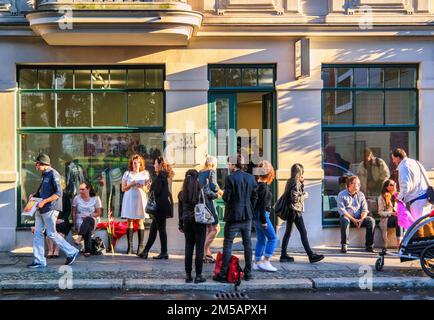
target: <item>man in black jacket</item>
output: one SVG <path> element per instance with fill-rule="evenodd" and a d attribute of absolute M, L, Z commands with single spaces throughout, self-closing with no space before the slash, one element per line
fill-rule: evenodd
<path fill-rule="evenodd" d="M 251 271 L 252 265 L 252 256 L 251 233 L 252 220 L 254 216 L 254 209 L 257 198 L 257 184 L 253 175 L 243 172 L 242 167 L 245 162 L 242 156 L 238 155 L 235 160 L 233 156 L 228 159 L 228 167 L 231 173 L 228 177 L 225 184 L 223 199 L 225 203 L 225 211 L 224 218 L 225 224 L 224 233 L 223 260 L 221 269 L 219 274 L 213 277 L 214 280 L 220 282 L 226 282 L 229 262 L 232 254 L 232 246 L 234 239 L 238 232 L 241 233 L 244 249 L 245 262 L 244 279 L 248 281 L 252 279 Z"/>

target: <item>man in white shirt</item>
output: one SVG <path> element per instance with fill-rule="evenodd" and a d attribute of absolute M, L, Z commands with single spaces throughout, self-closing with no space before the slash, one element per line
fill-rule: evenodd
<path fill-rule="evenodd" d="M 408 158 L 406 153 L 402 148 L 397 148 L 392 151 L 392 161 L 397 166 L 399 182 L 399 192 L 398 199 L 405 202 L 415 220 L 431 212 L 431 204 L 428 202 L 426 192 L 427 194 L 428 185 L 426 181 L 428 178 L 427 172 L 419 162 L 413 159 Z"/>

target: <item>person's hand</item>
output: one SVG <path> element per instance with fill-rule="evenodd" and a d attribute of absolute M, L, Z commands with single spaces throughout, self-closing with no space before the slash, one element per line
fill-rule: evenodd
<path fill-rule="evenodd" d="M 44 200 L 40 201 L 38 204 L 38 208 L 40 209 L 44 207 L 46 203 L 46 201 Z"/>
<path fill-rule="evenodd" d="M 184 233 L 184 231 L 182 227 L 179 227 L 179 231 L 182 233 Z"/>
<path fill-rule="evenodd" d="M 268 226 L 267 224 L 262 224 L 263 228 L 266 230 Z"/>
<path fill-rule="evenodd" d="M 308 192 L 304 192 L 304 195 L 306 199 L 309 197 L 309 193 Z"/>
<path fill-rule="evenodd" d="M 134 182 L 130 183 L 128 186 L 129 189 L 133 188 L 139 185 L 138 184 L 135 180 Z"/>
<path fill-rule="evenodd" d="M 56 222 L 56 224 L 60 224 L 64 222 L 64 220 L 62 219 L 57 219 Z"/>
<path fill-rule="evenodd" d="M 31 193 L 28 198 L 29 201 L 34 195 L 34 193 Z"/>
<path fill-rule="evenodd" d="M 218 190 L 218 194 L 221 198 L 222 197 L 224 193 L 225 192 L 221 189 Z"/>

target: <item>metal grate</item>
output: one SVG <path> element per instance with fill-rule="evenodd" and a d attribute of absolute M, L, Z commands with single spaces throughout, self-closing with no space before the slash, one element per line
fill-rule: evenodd
<path fill-rule="evenodd" d="M 249 299 L 248 295 L 244 293 L 240 292 L 230 292 L 228 293 L 224 292 L 220 292 L 215 295 L 216 298 L 220 300 L 240 300 Z"/>

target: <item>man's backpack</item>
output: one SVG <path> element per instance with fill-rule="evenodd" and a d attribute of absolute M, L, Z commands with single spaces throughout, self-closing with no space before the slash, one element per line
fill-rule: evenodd
<path fill-rule="evenodd" d="M 95 237 L 97 238 L 91 239 L 91 254 L 94 255 L 101 255 L 105 249 L 106 249 L 103 241 L 100 237 Z"/>
<path fill-rule="evenodd" d="M 234 283 L 236 287 L 241 284 L 241 280 L 244 276 L 244 273 L 241 268 L 239 263 L 239 259 L 235 256 L 232 255 L 229 262 L 227 277 L 227 281 L 230 283 Z M 215 277 L 216 275 L 217 277 L 220 272 L 222 266 L 223 260 L 223 255 L 220 251 L 217 255 L 214 273 Z"/>

